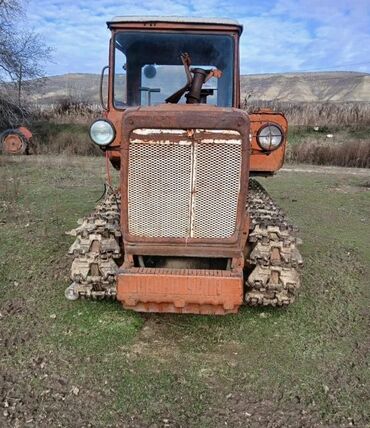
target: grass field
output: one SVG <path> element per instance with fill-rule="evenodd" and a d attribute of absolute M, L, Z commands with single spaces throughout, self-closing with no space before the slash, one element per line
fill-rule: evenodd
<path fill-rule="evenodd" d="M 299 168 L 282 172 L 272 179 L 260 179 L 300 229 L 304 243 L 301 250 L 305 260 L 301 293 L 296 303 L 287 310 L 243 308 L 238 315 L 223 317 L 158 315 L 141 315 L 125 311 L 115 302 L 69 302 L 63 297 L 68 281 L 70 259 L 65 255 L 72 240 L 64 232 L 76 226 L 76 220 L 92 210 L 103 189 L 104 163 L 102 158 L 30 157 L 0 159 L 0 426 L 29 426 L 210 427 L 262 427 L 369 426 L 369 304 L 370 300 L 369 273 L 370 249 L 369 244 L 370 172 L 365 170 Z"/>

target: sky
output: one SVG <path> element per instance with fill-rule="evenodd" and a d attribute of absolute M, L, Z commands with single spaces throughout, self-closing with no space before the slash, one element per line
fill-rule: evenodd
<path fill-rule="evenodd" d="M 337 70 L 370 72 L 370 0 L 186 0 L 29 0 L 26 9 L 30 27 L 42 34 L 47 44 L 54 48 L 54 59 L 46 68 L 47 75 L 53 75 L 78 72 L 85 73 L 98 73 L 107 64 L 109 33 L 105 23 L 114 16 L 141 15 L 191 16 L 204 17 L 224 17 L 236 19 L 244 26 L 241 42 L 241 70 L 243 74 L 313 71 L 332 71 Z"/>

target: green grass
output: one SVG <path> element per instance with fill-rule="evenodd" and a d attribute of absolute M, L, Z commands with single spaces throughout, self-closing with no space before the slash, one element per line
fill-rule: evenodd
<path fill-rule="evenodd" d="M 370 137 L 370 127 L 366 126 L 357 126 L 353 127 L 347 126 L 321 126 L 318 131 L 315 131 L 313 127 L 303 126 L 296 126 L 289 126 L 288 133 L 288 138 L 289 146 L 292 146 L 303 143 L 306 141 L 314 141 L 320 143 L 324 143 L 343 142 L 349 139 L 352 140 L 362 140 L 369 141 Z M 329 133 L 334 135 L 333 139 L 328 139 L 327 136 Z"/>
<path fill-rule="evenodd" d="M 353 422 L 361 427 L 369 423 L 367 394 L 369 385 L 368 346 L 369 269 L 370 251 L 368 244 L 370 196 L 368 189 L 369 177 L 338 174 L 283 172 L 271 179 L 262 179 L 263 184 L 299 227 L 304 243 L 301 249 L 305 260 L 302 289 L 298 301 L 287 310 L 243 308 L 238 315 L 222 317 L 159 315 L 153 314 L 142 315 L 122 310 L 116 302 L 69 302 L 64 299 L 64 290 L 68 283 L 69 258 L 65 255 L 72 239 L 63 233 L 74 227 L 77 219 L 92 210 L 103 189 L 104 160 L 90 158 L 24 157 L 0 159 L 0 254 L 0 300 L 2 349 L 0 371 L 12 373 L 14 383 L 19 389 L 8 394 L 22 399 L 26 403 L 39 403 L 32 414 L 36 425 L 40 425 L 45 414 L 49 425 L 142 426 L 169 424 L 173 426 L 225 426 L 265 426 L 273 421 L 281 426 L 346 425 Z M 22 424 L 29 417 L 19 410 L 17 414 Z M 71 392 L 76 385 L 79 390 L 78 395 Z M 62 387 L 57 378 L 63 378 Z"/>

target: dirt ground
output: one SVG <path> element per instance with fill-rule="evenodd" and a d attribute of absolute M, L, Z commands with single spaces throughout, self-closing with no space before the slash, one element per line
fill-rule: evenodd
<path fill-rule="evenodd" d="M 369 260 L 370 171 L 349 169 L 300 166 L 289 167 L 273 178 L 260 180 L 298 226 L 304 243 L 301 249 L 305 260 L 301 293 L 296 303 L 287 310 L 243 308 L 238 315 L 218 317 L 137 314 L 122 310 L 117 302 L 65 301 L 64 290 L 67 285 L 70 260 L 66 255 L 71 239 L 64 232 L 74 227 L 77 219 L 91 211 L 102 192 L 104 177 L 104 159 L 32 156 L 20 158 L 0 157 L 0 426 L 5 427 L 271 427 L 370 427 L 369 318 Z"/>

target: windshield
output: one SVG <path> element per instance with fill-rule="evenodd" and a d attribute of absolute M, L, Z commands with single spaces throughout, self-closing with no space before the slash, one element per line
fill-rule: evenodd
<path fill-rule="evenodd" d="M 233 96 L 234 42 L 232 37 L 228 35 L 169 33 L 165 32 L 140 31 L 123 31 L 117 33 L 115 37 L 114 82 L 114 107 L 121 109 L 131 106 L 146 105 L 153 105 L 164 103 L 165 99 L 181 88 L 186 84 L 186 76 L 181 59 L 181 53 L 188 52 L 192 60 L 192 68 L 200 67 L 207 70 L 218 69 L 222 71 L 222 77 L 217 80 L 214 76 L 203 85 L 203 89 L 207 90 L 206 103 L 227 107 L 233 106 Z M 186 99 L 183 95 L 179 103 L 185 103 Z"/>

